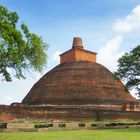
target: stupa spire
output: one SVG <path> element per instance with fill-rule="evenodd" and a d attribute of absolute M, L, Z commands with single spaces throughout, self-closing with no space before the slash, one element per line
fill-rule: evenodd
<path fill-rule="evenodd" d="M 75 37 L 73 38 L 72 49 L 69 50 L 61 54 L 60 55 L 60 63 L 63 63 L 73 61 L 83 61 L 94 62 L 95 64 L 96 60 L 96 55 L 97 53 L 89 51 L 84 49 L 82 41 L 83 40 L 79 37 Z"/>
<path fill-rule="evenodd" d="M 74 37 L 73 40 L 72 48 L 78 48 L 83 49 L 83 45 L 82 40 L 80 37 Z"/>

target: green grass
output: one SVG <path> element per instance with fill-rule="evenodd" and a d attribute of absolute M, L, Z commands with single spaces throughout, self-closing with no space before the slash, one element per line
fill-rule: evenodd
<path fill-rule="evenodd" d="M 0 140 L 140 140 L 140 128 L 136 128 L 132 129 L 128 128 L 130 129 L 117 129 L 99 130 L 84 130 L 66 131 L 55 131 L 37 132 L 13 132 L 7 133 L 9 132 L 4 132 L 0 133 Z"/>

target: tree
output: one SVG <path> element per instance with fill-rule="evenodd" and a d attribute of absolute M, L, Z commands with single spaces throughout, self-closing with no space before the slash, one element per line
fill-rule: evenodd
<path fill-rule="evenodd" d="M 129 52 L 131 53 L 125 53 L 118 61 L 118 69 L 116 73 L 115 71 L 115 75 L 119 77 L 121 79 L 126 82 L 126 87 L 129 89 L 133 89 L 134 87 L 137 91 L 137 93 L 140 97 L 140 45 L 136 47 Z"/>
<path fill-rule="evenodd" d="M 0 6 L 0 73 L 4 78 L 4 80 L 8 81 L 12 81 L 12 75 L 17 76 L 15 77 L 19 79 L 21 78 L 25 78 L 25 74 L 24 72 L 29 70 L 30 69 L 41 72 L 42 69 L 46 66 L 47 56 L 46 51 L 48 46 L 47 43 L 43 42 L 42 38 L 33 33 L 30 33 L 28 28 L 24 23 L 20 25 L 20 29 L 18 30 L 17 24 L 19 19 L 19 17 L 17 13 L 8 11 L 6 7 Z M 8 72 L 8 69 L 12 69 L 12 74 Z"/>

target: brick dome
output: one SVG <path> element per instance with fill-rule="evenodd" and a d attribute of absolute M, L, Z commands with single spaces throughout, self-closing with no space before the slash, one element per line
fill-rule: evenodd
<path fill-rule="evenodd" d="M 34 85 L 22 102 L 23 104 L 34 105 L 74 105 L 99 104 L 103 104 L 118 105 L 128 101 L 133 101 L 135 100 L 125 88 L 121 81 L 114 79 L 111 72 L 108 69 L 101 65 L 97 63 L 90 62 L 84 61 L 72 61 L 70 62 L 62 63 L 51 70 L 47 73 L 36 83 Z"/>

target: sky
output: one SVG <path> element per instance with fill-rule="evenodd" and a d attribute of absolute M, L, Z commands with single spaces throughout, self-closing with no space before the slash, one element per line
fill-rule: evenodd
<path fill-rule="evenodd" d="M 113 72 L 117 69 L 117 61 L 125 52 L 129 52 L 133 48 L 140 44 L 140 0 L 100 0 L 29 0 L 31 1 L 23 0 L 18 1 L 16 0 L 0 0 L 0 5 L 7 7 L 9 11 L 16 11 L 20 18 L 18 24 L 25 23 L 29 28 L 30 32 L 34 33 L 43 38 L 43 40 L 49 44 L 49 47 L 47 51 L 48 56 L 48 60 L 46 69 L 41 73 L 34 72 L 26 74 L 26 80 L 18 80 L 14 77 L 12 82 L 5 82 L 0 79 L 0 104 L 10 104 L 14 102 L 21 102 L 26 95 L 32 87 L 38 80 L 42 76 L 47 72 L 59 64 L 59 54 L 66 51 L 71 48 L 72 44 L 73 37 L 81 37 L 83 41 L 84 47 L 85 49 L 96 52 L 98 53 L 97 58 L 97 62 L 103 65 Z M 132 93 L 134 96 L 134 90 Z"/>

